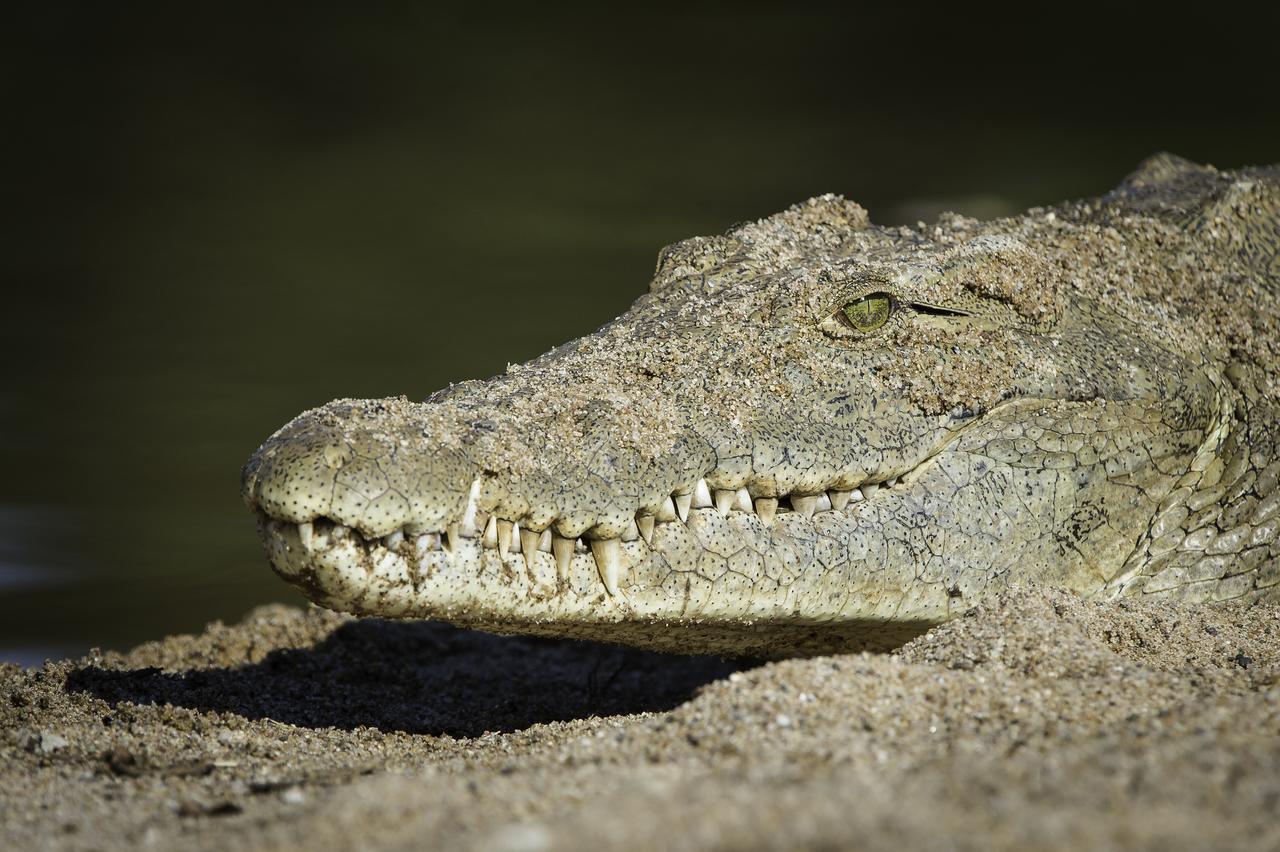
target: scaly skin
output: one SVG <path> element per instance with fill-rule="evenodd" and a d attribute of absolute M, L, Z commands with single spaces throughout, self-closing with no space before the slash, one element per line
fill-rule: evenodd
<path fill-rule="evenodd" d="M 690 239 L 664 250 L 648 294 L 601 330 L 484 382 L 457 384 L 423 402 L 341 400 L 303 414 L 271 437 L 244 467 L 243 488 L 276 572 L 325 606 L 368 615 L 428 617 L 496 631 L 593 638 L 683 652 L 777 655 L 892 646 L 1017 582 L 1055 584 L 1086 596 L 1157 595 L 1197 602 L 1280 594 L 1276 300 L 1280 279 L 1280 168 L 1223 172 L 1159 154 L 1106 197 L 984 223 L 948 214 L 930 229 L 879 228 L 853 203 L 827 195 L 719 237 Z M 884 326 L 859 332 L 841 308 L 870 294 L 888 294 L 895 307 Z"/>

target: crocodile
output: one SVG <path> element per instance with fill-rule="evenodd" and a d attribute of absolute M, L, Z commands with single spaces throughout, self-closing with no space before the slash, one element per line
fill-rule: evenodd
<path fill-rule="evenodd" d="M 1045 584 L 1100 600 L 1141 594 L 1192 602 L 1280 596 L 1280 395 L 1276 370 L 1280 277 L 1280 166 L 1220 170 L 1163 153 L 1149 158 L 1108 194 L 984 222 L 951 213 L 913 227 L 874 226 L 862 206 L 827 194 L 717 236 L 686 239 L 662 250 L 647 293 L 601 329 L 490 379 L 454 384 L 423 401 L 340 399 L 296 417 L 259 447 L 242 471 L 242 488 L 275 572 L 322 606 L 372 616 L 430 618 L 495 632 L 585 638 L 685 653 L 778 656 L 889 648 L 1016 585 Z"/>

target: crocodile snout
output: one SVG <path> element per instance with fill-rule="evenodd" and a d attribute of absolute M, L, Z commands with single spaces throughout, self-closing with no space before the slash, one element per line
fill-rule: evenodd
<path fill-rule="evenodd" d="M 411 531 L 441 531 L 464 511 L 475 472 L 458 451 L 437 446 L 415 426 L 411 410 L 417 406 L 403 399 L 336 401 L 301 415 L 268 439 L 254 454 L 242 472 L 242 496 L 248 506 L 272 520 L 303 524 L 319 520 L 355 529 L 368 538 L 381 537 L 407 528 Z"/>

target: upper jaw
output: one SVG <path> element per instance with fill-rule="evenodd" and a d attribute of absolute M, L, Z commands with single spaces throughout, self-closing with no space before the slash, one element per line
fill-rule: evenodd
<path fill-rule="evenodd" d="M 569 539 L 633 539 L 655 523 L 686 518 L 691 507 L 751 512 L 769 520 L 780 510 L 811 514 L 833 508 L 839 510 L 917 466 L 949 439 L 951 428 L 946 423 L 921 421 L 911 430 L 919 440 L 904 453 L 867 458 L 815 455 L 801 447 L 801 437 L 814 438 L 812 424 L 792 435 L 775 428 L 755 436 L 703 422 L 657 459 L 641 460 L 604 436 L 589 435 L 583 442 L 581 459 L 543 459 L 541 468 L 522 476 L 502 469 L 467 442 L 442 437 L 432 403 L 416 404 L 403 399 L 339 400 L 300 415 L 262 444 L 242 471 L 242 495 L 247 505 L 267 518 L 297 524 L 320 520 L 350 528 L 369 541 L 397 534 L 481 537 L 491 518 Z M 836 437 L 818 433 L 815 445 L 833 446 Z M 451 433 L 465 435 L 474 424 L 462 422 Z"/>

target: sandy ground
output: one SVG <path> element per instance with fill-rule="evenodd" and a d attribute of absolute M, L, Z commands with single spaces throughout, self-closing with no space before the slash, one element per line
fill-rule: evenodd
<path fill-rule="evenodd" d="M 0 849 L 483 849 L 995 848 L 1280 849 L 1280 605 L 1182 607 L 1142 602 L 1094 604 L 1054 592 L 1026 591 L 976 609 L 889 655 L 849 655 L 765 664 L 662 656 L 602 645 L 496 637 L 425 623 L 357 621 L 318 610 L 265 607 L 238 625 L 143 645 L 132 652 L 50 663 L 39 671 L 0 666 Z"/>

